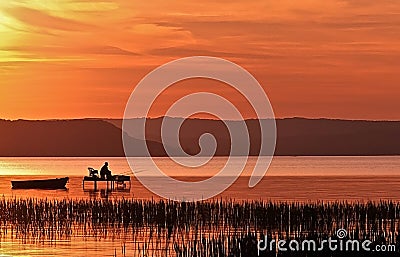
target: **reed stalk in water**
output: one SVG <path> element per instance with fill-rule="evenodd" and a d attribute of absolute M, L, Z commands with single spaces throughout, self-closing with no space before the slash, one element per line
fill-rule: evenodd
<path fill-rule="evenodd" d="M 307 203 L 291 202 L 241 201 L 220 200 L 197 202 L 183 202 L 128 199 L 106 200 L 75 200 L 69 199 L 59 200 L 37 199 L 11 199 L 1 198 L 0 203 L 0 227 L 1 237 L 10 236 L 32 242 L 37 242 L 66 239 L 79 236 L 101 238 L 122 239 L 123 245 L 120 256 L 125 256 L 127 249 L 133 249 L 136 256 L 253 256 L 257 251 L 257 240 L 266 235 L 271 238 L 306 240 L 312 238 L 319 242 L 334 234 L 339 229 L 346 229 L 349 238 L 396 245 L 400 242 L 398 234 L 400 223 L 400 203 L 387 201 L 373 202 L 311 202 Z M 278 253 L 274 250 L 261 253 L 265 256 L 340 256 L 332 254 L 318 255 L 309 252 L 285 253 Z M 352 252 L 341 256 L 365 256 L 365 253 Z M 383 255 L 384 256 L 399 256 L 397 252 Z M 119 254 L 115 249 L 115 257 Z"/>

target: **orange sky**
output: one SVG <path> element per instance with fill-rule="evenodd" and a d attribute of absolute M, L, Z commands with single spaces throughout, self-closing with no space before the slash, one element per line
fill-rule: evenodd
<path fill-rule="evenodd" d="M 23 118 L 32 119 L 94 117 L 122 117 L 126 102 L 135 84 L 147 73 L 159 65 L 180 57 L 199 55 L 207 55 L 225 58 L 243 66 L 257 78 L 269 96 L 276 115 L 280 117 L 301 116 L 358 119 L 400 119 L 400 2 L 391 0 L 374 1 L 370 0 L 313 0 L 213 1 L 157 1 L 111 0 L 94 1 L 84 0 L 17 0 L 11 1 L 0 1 L 0 118 L 13 119 Z M 198 83 L 183 83 L 167 93 L 176 97 L 191 90 L 199 90 Z M 163 108 L 168 104 L 168 96 L 164 102 L 161 98 L 153 115 L 162 115 Z M 204 90 L 216 86 L 202 84 L 200 88 Z M 221 87 L 220 94 L 231 94 Z M 250 118 L 251 112 L 244 112 Z"/>

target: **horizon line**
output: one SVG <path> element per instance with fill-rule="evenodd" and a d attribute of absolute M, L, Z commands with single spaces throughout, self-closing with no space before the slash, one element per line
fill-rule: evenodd
<path fill-rule="evenodd" d="M 348 121 L 381 122 L 400 122 L 400 119 L 396 120 L 382 119 L 357 119 L 341 118 L 319 117 L 311 117 L 293 116 L 288 117 L 284 117 L 274 118 L 276 120 L 300 119 L 309 120 L 321 120 L 344 121 Z M 101 120 L 105 121 L 110 120 L 124 120 L 124 118 L 119 118 L 85 117 L 78 117 L 76 118 L 59 118 L 37 119 L 27 119 L 23 118 L 13 119 L 0 118 L 0 121 L 66 121 L 87 120 Z M 159 119 L 165 118 L 178 119 L 199 120 L 210 121 L 241 121 L 262 120 L 272 119 L 270 118 L 248 118 L 239 120 L 237 119 L 227 119 L 225 120 L 209 118 L 201 118 L 193 117 L 189 118 L 173 116 L 159 116 L 157 117 L 141 117 L 125 118 L 125 120 L 142 119 L 154 120 Z"/>

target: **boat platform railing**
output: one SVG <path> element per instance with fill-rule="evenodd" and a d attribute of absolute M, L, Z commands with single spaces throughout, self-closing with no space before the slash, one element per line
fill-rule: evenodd
<path fill-rule="evenodd" d="M 113 190 L 116 189 L 130 189 L 131 187 L 131 180 L 130 176 L 124 175 L 114 175 L 109 178 L 106 178 L 98 177 L 97 174 L 89 173 L 91 175 L 83 177 L 82 186 L 85 191 L 85 182 L 93 182 L 94 190 L 96 191 L 98 187 L 98 183 L 101 182 L 105 182 L 106 184 L 107 189 Z M 89 170 L 90 172 L 90 167 Z"/>

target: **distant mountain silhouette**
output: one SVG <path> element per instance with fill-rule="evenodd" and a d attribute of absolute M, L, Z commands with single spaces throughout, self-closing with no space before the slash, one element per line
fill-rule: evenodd
<path fill-rule="evenodd" d="M 400 155 L 400 121 L 373 121 L 351 120 L 316 119 L 296 118 L 276 119 L 277 131 L 277 141 L 275 155 L 286 155 L 290 156 L 303 155 L 321 156 L 326 155 Z M 198 143 L 199 136 L 207 132 L 213 134 L 217 140 L 218 146 L 216 151 L 216 155 L 224 156 L 229 154 L 230 140 L 228 130 L 222 121 L 215 120 L 193 119 L 188 119 L 184 121 L 180 130 L 180 141 L 184 150 L 190 154 L 195 154 L 201 150 Z M 257 155 L 260 147 L 260 129 L 258 124 L 258 120 L 246 120 L 250 135 L 250 155 Z M 146 119 L 146 138 L 154 141 L 161 142 L 161 137 L 160 133 L 162 118 Z M 116 126 L 122 129 L 122 120 L 107 120 Z M 140 124 L 140 119 L 131 119 L 127 121 L 133 124 Z M 179 122 L 183 119 L 177 118 L 167 118 Z M 237 121 L 226 121 L 234 126 Z M 266 122 L 264 119 L 260 122 Z"/>
<path fill-rule="evenodd" d="M 96 156 L 103 157 L 124 156 L 122 141 L 122 120 L 104 119 L 82 119 L 84 120 L 14 121 L 0 120 L 0 156 L 6 157 L 35 156 L 44 156 L 49 157 L 58 156 L 83 157 Z M 275 155 L 288 155 L 292 156 L 309 155 L 319 156 L 324 155 L 400 155 L 400 121 L 364 121 L 290 118 L 290 119 L 277 119 L 277 143 Z M 213 134 L 217 141 L 216 155 L 221 156 L 228 155 L 230 148 L 230 137 L 227 129 L 222 121 L 197 119 L 189 119 L 184 121 L 180 131 L 180 142 L 184 150 L 190 154 L 197 154 L 200 150 L 198 142 L 200 135 L 207 132 Z M 161 143 L 160 131 L 162 118 L 146 120 L 146 140 L 151 156 L 166 156 L 165 151 Z M 257 120 L 245 120 L 250 132 L 250 155 L 258 154 L 260 146 L 260 132 Z M 133 146 L 141 142 L 130 135 L 128 139 Z M 127 121 L 134 127 L 142 121 L 138 119 L 132 119 Z M 142 157 L 147 154 L 138 148 L 133 155 Z M 227 121 L 233 126 L 237 126 L 237 121 Z M 176 122 L 181 122 L 180 118 L 169 118 Z"/>
<path fill-rule="evenodd" d="M 97 156 L 101 157 L 106 156 L 111 157 L 124 156 L 121 131 L 122 130 L 107 122 L 100 120 L 62 120 L 40 121 L 24 121 L 26 120 L 10 121 L 0 120 L 0 156 L 6 157 L 19 156 L 44 156 L 48 157 L 57 156 L 63 156 L 74 157 L 78 156 L 87 157 Z M 151 154 L 155 156 L 163 156 L 165 153 L 161 144 L 157 142 L 147 141 Z M 129 138 L 131 144 L 138 144 L 138 139 Z M 137 152 L 138 157 L 146 154 Z"/>

